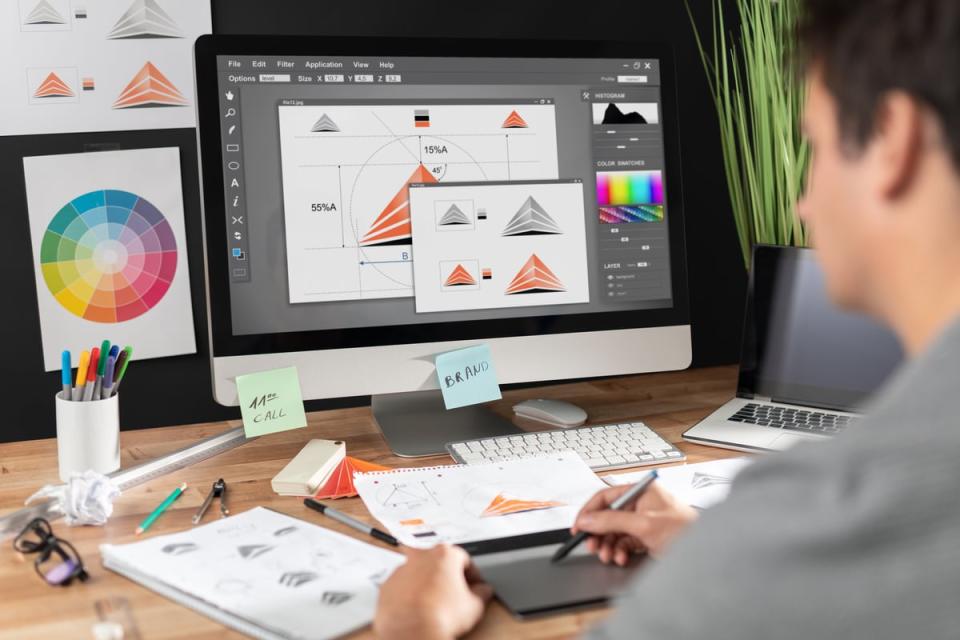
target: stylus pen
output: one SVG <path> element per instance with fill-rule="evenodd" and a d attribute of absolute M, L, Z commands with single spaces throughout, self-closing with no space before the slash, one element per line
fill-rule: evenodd
<path fill-rule="evenodd" d="M 618 511 L 622 509 L 640 497 L 651 484 L 655 481 L 658 476 L 657 470 L 652 470 L 648 476 L 643 480 L 634 485 L 618 498 L 610 505 L 609 510 Z M 557 551 L 552 558 L 550 562 L 557 562 L 565 557 L 592 534 L 584 531 L 580 532 L 568 539 Z"/>
<path fill-rule="evenodd" d="M 369 535 L 381 541 L 394 546 L 399 546 L 398 540 L 389 534 L 355 519 L 349 516 L 344 513 L 327 506 L 311 498 L 305 498 L 304 505 L 347 526 Z"/>

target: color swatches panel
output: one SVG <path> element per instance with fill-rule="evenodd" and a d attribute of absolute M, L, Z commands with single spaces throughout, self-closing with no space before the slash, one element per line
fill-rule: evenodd
<path fill-rule="evenodd" d="M 161 212 L 148 201 L 132 193 L 119 190 L 99 190 L 78 196 L 61 208 L 47 227 L 41 243 L 40 259 L 43 278 L 51 293 L 63 308 L 77 316 L 94 322 L 107 323 L 123 322 L 140 316 L 155 306 L 168 291 L 177 269 L 177 245 L 171 226 Z"/>
<path fill-rule="evenodd" d="M 602 206 L 649 204 L 662 205 L 664 201 L 662 171 L 613 171 L 611 172 L 600 172 L 596 173 L 597 195 L 597 205 Z"/>

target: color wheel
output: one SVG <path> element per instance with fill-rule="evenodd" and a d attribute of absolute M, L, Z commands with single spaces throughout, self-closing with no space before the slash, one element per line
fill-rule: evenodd
<path fill-rule="evenodd" d="M 147 200 L 123 190 L 99 190 L 78 196 L 65 205 L 54 217 L 48 226 L 41 242 L 40 259 L 43 278 L 54 297 L 70 313 L 93 322 L 116 323 L 133 319 L 153 308 L 168 291 L 177 268 L 177 245 L 170 224 L 158 209 Z"/>

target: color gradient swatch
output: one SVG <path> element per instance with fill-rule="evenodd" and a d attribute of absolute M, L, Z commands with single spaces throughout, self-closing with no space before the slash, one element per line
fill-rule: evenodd
<path fill-rule="evenodd" d="M 616 171 L 614 172 L 600 172 L 596 173 L 597 183 L 597 204 L 601 206 L 642 204 L 663 204 L 664 200 L 662 175 L 661 171 Z"/>
<path fill-rule="evenodd" d="M 101 190 L 79 195 L 60 209 L 48 226 L 41 241 L 40 258 L 42 275 L 49 290 L 62 307 L 76 316 L 98 323 L 119 323 L 138 317 L 157 305 L 169 289 L 177 269 L 177 245 L 172 228 L 160 211 L 148 201 L 132 193 L 119 190 Z"/>
<path fill-rule="evenodd" d="M 333 470 L 327 479 L 314 496 L 315 499 L 336 499 L 356 496 L 357 492 L 355 488 L 353 478 L 355 473 L 361 473 L 390 470 L 387 467 L 352 457 L 347 455 Z"/>

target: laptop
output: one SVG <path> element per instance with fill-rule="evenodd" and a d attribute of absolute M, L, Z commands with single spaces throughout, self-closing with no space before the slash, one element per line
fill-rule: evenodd
<path fill-rule="evenodd" d="M 682 435 L 685 440 L 701 444 L 745 451 L 783 450 L 801 441 L 827 438 L 843 430 L 860 417 L 859 408 L 883 384 L 904 358 L 898 339 L 890 330 L 863 315 L 842 311 L 831 302 L 826 291 L 824 275 L 811 249 L 760 245 L 754 249 L 743 332 L 737 396 Z"/>

